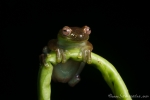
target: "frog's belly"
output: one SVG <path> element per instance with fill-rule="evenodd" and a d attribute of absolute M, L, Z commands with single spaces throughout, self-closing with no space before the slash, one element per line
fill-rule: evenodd
<path fill-rule="evenodd" d="M 64 83 L 68 82 L 73 76 L 74 78 L 74 76 L 76 73 L 80 65 L 80 62 L 78 62 L 71 60 L 69 60 L 65 63 L 60 63 L 55 66 L 54 65 L 52 78 L 55 82 L 56 81 Z"/>

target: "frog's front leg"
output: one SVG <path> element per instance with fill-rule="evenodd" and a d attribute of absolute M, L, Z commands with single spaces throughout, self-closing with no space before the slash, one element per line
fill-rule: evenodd
<path fill-rule="evenodd" d="M 65 63 L 66 61 L 65 51 L 63 49 L 59 48 L 57 44 L 57 40 L 55 39 L 53 39 L 49 41 L 48 46 L 47 46 L 49 50 L 57 52 L 56 53 L 56 59 L 57 63 L 61 63 L 59 62 Z"/>
<path fill-rule="evenodd" d="M 60 48 L 58 48 L 57 44 L 57 40 L 55 39 L 53 39 L 49 41 L 48 45 L 43 48 L 42 53 L 39 58 L 40 58 L 40 64 L 42 64 L 46 65 L 46 60 L 45 60 L 47 56 L 48 53 L 50 53 L 50 51 L 55 51 L 56 53 L 56 59 L 57 63 L 61 63 L 59 62 L 65 63 L 66 62 L 66 58 L 64 50 Z"/>
<path fill-rule="evenodd" d="M 91 63 L 91 52 L 93 49 L 93 47 L 91 43 L 87 41 L 87 45 L 81 48 L 79 53 L 78 56 L 80 59 L 82 57 L 83 62 Z"/>
<path fill-rule="evenodd" d="M 56 59 L 57 63 L 61 63 L 59 62 L 65 63 L 66 61 L 66 57 L 64 51 L 61 49 L 57 49 L 55 50 L 56 52 Z M 45 60 L 47 56 L 48 52 L 45 52 L 49 50 L 46 48 L 48 47 L 44 47 L 43 53 L 39 56 L 40 64 L 44 64 L 46 67 L 46 60 Z M 46 49 L 47 49 L 47 50 L 46 50 Z"/>
<path fill-rule="evenodd" d="M 79 67 L 76 73 L 73 77 L 68 83 L 71 87 L 74 87 L 81 79 L 80 78 L 80 74 L 83 69 L 85 65 L 85 62 L 81 62 Z"/>

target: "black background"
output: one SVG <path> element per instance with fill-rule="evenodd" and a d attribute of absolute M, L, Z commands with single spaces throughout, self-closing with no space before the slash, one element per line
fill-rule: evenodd
<path fill-rule="evenodd" d="M 131 95 L 146 95 L 150 96 L 148 91 L 149 89 L 148 76 L 149 72 L 148 68 L 150 67 L 149 60 L 149 43 L 150 39 L 148 35 L 149 31 L 149 7 L 148 2 L 133 2 L 121 1 L 123 2 L 115 1 L 108 1 L 104 0 L 96 2 L 88 1 L 60 1 L 56 0 L 53 2 L 49 0 L 42 1 L 24 0 L 25 1 L 18 0 L 14 0 L 9 1 L 5 0 L 5 2 L 1 1 L 0 6 L 1 6 L 0 13 L 1 28 L 0 31 L 0 59 L 1 57 L 0 66 L 1 82 L 2 84 L 0 90 L 2 93 L 0 93 L 2 100 L 16 99 L 14 100 L 37 100 L 37 76 L 39 68 L 39 61 L 38 57 L 41 53 L 43 47 L 47 44 L 48 40 L 56 38 L 59 29 L 66 25 L 69 26 L 82 26 L 87 25 L 91 27 L 92 31 L 89 41 L 93 44 L 94 48 L 93 52 L 98 54 L 105 58 L 115 66 L 117 70 L 120 74 L 124 81 Z M 112 93 L 110 89 L 105 82 L 102 77 L 99 71 L 92 67 L 87 65 L 83 71 L 81 75 L 82 79 L 80 83 L 73 88 L 69 87 L 68 84 L 54 83 L 52 81 L 52 94 L 51 96 L 52 100 L 79 100 L 83 99 L 87 100 L 96 99 L 111 99 L 107 96 Z"/>

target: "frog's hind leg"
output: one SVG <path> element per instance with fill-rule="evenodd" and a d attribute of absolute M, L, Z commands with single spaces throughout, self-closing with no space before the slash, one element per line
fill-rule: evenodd
<path fill-rule="evenodd" d="M 68 83 L 71 87 L 74 87 L 81 79 L 80 78 L 80 74 L 83 69 L 85 65 L 85 62 L 81 62 L 81 63 L 75 75 L 74 76 Z"/>

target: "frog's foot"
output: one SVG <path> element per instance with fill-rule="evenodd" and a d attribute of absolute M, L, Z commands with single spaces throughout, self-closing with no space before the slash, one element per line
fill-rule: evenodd
<path fill-rule="evenodd" d="M 79 58 L 81 58 L 82 56 L 83 62 L 86 62 L 90 64 L 91 62 L 91 49 L 89 48 L 84 48 L 82 49 L 81 49 L 78 55 Z"/>
<path fill-rule="evenodd" d="M 64 51 L 62 50 L 64 49 L 58 49 L 60 48 L 56 49 L 56 59 L 57 63 L 61 63 L 59 62 L 65 63 L 66 61 L 66 56 Z"/>
<path fill-rule="evenodd" d="M 71 79 L 68 83 L 71 87 L 73 87 L 81 80 L 79 75 L 77 75 Z"/>

